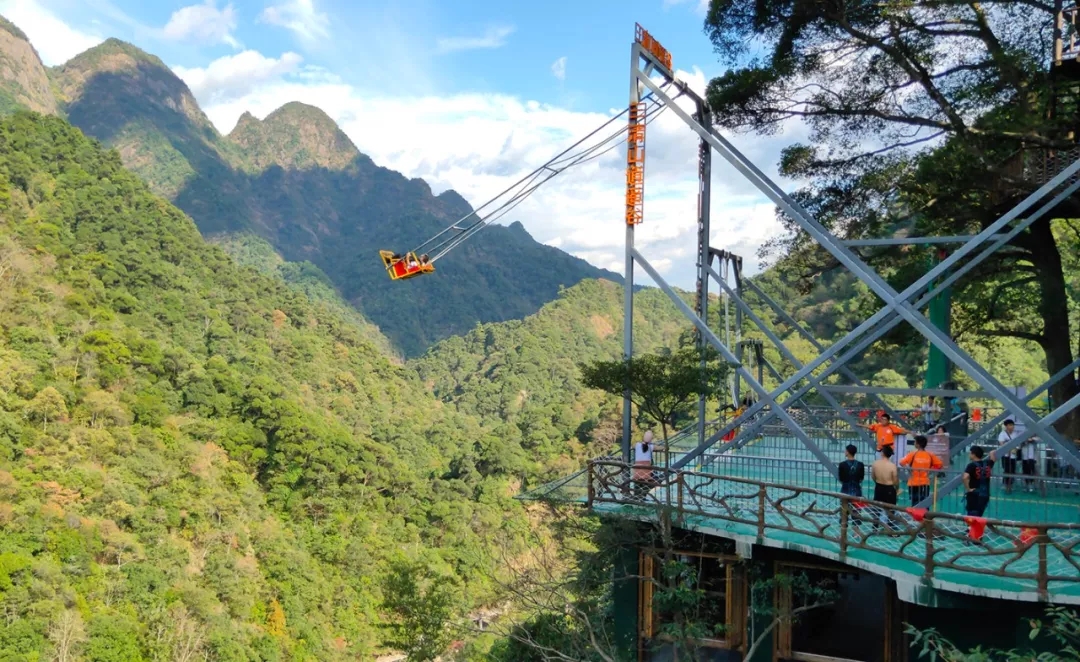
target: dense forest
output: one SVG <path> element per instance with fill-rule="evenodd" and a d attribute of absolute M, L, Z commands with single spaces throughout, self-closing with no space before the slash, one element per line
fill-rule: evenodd
<path fill-rule="evenodd" d="M 311 299 L 275 279 L 238 266 L 219 249 L 205 243 L 190 220 L 124 169 L 119 159 L 58 118 L 19 114 L 0 123 L 0 543 L 0 603 L 6 616 L 0 632 L 0 660 L 36 660 L 66 640 L 91 660 L 165 659 L 181 645 L 219 660 L 368 658 L 380 647 L 381 579 L 394 564 L 415 564 L 425 574 L 460 584 L 461 606 L 483 601 L 491 571 L 483 565 L 488 544 L 517 540 L 527 524 L 507 485 L 524 455 L 516 441 L 429 398 L 412 370 L 393 365 L 350 319 L 325 302 Z"/>
<path fill-rule="evenodd" d="M 261 239 L 236 240 L 228 248 L 245 267 L 203 240 L 187 216 L 151 192 L 109 152 L 60 119 L 19 112 L 0 123 L 0 464 L 0 598 L 10 626 L 0 632 L 0 659 L 33 660 L 70 644 L 90 660 L 164 659 L 183 646 L 218 659 L 367 659 L 391 639 L 383 627 L 397 618 L 383 586 L 393 576 L 457 586 L 450 615 L 496 599 L 496 555 L 523 549 L 534 526 L 512 497 L 525 482 L 554 475 L 607 450 L 615 435 L 613 399 L 581 388 L 575 361 L 620 353 L 621 286 L 591 280 L 562 292 L 558 300 L 524 321 L 488 325 L 444 343 L 410 366 L 395 363 L 375 330 L 338 298 L 315 267 L 283 263 Z M 667 344 L 686 327 L 659 291 L 638 295 L 639 338 L 645 348 Z"/>
<path fill-rule="evenodd" d="M 423 357 L 409 361 L 436 397 L 498 429 L 501 438 L 519 443 L 539 471 L 565 473 L 578 467 L 583 457 L 596 456 L 601 449 L 584 448 L 581 444 L 591 440 L 606 443 L 605 450 L 615 443 L 621 429 L 621 401 L 582 386 L 579 364 L 598 359 L 614 359 L 622 355 L 623 286 L 605 280 L 585 281 L 562 292 L 559 299 L 524 320 L 480 325 L 469 333 L 440 342 Z M 638 352 L 650 352 L 673 345 L 690 326 L 661 291 L 651 288 L 635 294 L 635 343 Z"/>

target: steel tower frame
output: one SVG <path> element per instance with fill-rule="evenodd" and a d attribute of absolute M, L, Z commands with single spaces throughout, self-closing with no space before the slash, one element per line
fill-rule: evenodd
<path fill-rule="evenodd" d="M 714 129 L 706 102 L 673 74 L 670 54 L 638 24 L 631 48 L 630 105 L 635 108 L 646 90 L 699 136 L 698 267 L 696 306 L 692 310 L 634 245 L 634 227 L 643 220 L 644 170 L 644 117 L 638 129 L 632 118 L 628 138 L 640 137 L 640 159 L 632 159 L 633 147 L 628 150 L 628 176 L 624 306 L 624 359 L 633 357 L 633 291 L 635 268 L 640 266 L 695 327 L 699 343 L 712 345 L 756 396 L 758 401 L 707 438 L 705 403 L 699 402 L 698 445 L 670 466 L 678 470 L 688 465 L 733 429 L 740 428 L 737 436 L 711 452 L 721 453 L 743 446 L 764 425 L 777 419 L 835 476 L 836 465 L 787 410 L 814 390 L 850 425 L 855 422 L 831 394 L 841 392 L 867 392 L 876 397 L 883 389 L 870 389 L 858 380 L 848 364 L 894 327 L 905 321 L 983 389 L 979 392 L 996 400 L 1031 433 L 1040 437 L 1068 463 L 1080 471 L 1080 452 L 1058 434 L 1051 425 L 1080 405 L 1079 394 L 1041 418 L 1027 404 L 1070 370 L 1062 370 L 1028 397 L 1020 399 L 919 311 L 941 293 L 1080 188 L 1080 158 L 978 234 L 968 236 L 870 239 L 845 241 L 834 235 Z M 737 274 L 734 288 L 712 267 L 713 258 L 731 255 L 709 247 L 711 157 L 714 151 L 766 196 L 815 241 L 886 303 L 883 307 L 832 345 L 825 347 L 757 286 Z M 706 322 L 710 278 L 736 306 L 737 314 L 751 320 L 796 370 L 785 379 L 769 365 L 778 385 L 769 390 L 715 334 Z M 894 244 L 961 244 L 914 283 L 899 293 L 849 248 L 855 246 Z M 817 349 L 817 357 L 803 365 L 742 299 L 744 286 Z M 622 452 L 625 461 L 631 461 L 631 404 L 628 392 L 624 397 Z M 683 110 L 661 87 L 670 85 L 696 104 L 693 114 Z M 835 372 L 854 382 L 852 387 L 825 386 L 824 381 Z M 970 394 L 961 391 L 924 390 L 912 393 Z M 939 497 L 958 486 L 958 477 L 946 484 Z M 1000 447 L 1003 453 L 1019 445 L 1019 439 Z M 1000 422 L 1004 414 L 983 427 L 983 432 Z M 1035 206 L 1050 195 L 1049 202 Z"/>

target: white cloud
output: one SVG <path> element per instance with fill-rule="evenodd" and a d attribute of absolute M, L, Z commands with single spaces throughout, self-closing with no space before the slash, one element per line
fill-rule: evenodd
<path fill-rule="evenodd" d="M 54 66 L 62 64 L 78 54 L 104 41 L 102 37 L 73 28 L 33 0 L 2 0 L 0 4 L 0 13 L 24 31 L 39 54 L 45 65 Z"/>
<path fill-rule="evenodd" d="M 436 50 L 440 53 L 448 53 L 468 50 L 500 48 L 506 44 L 506 39 L 516 30 L 515 26 L 490 26 L 481 36 L 467 37 L 447 37 L 436 39 Z"/>
<path fill-rule="evenodd" d="M 262 118 L 287 102 L 300 100 L 320 107 L 336 120 L 359 148 L 379 164 L 410 177 L 423 177 L 437 194 L 452 187 L 477 207 L 619 112 L 581 112 L 501 94 L 480 93 L 439 96 L 388 94 L 358 89 L 323 69 L 302 66 L 302 56 L 288 51 L 275 59 L 250 50 L 217 59 L 203 68 L 175 67 L 219 130 L 229 132 L 245 109 Z M 552 179 L 499 222 L 521 221 L 536 240 L 559 247 L 598 266 L 622 273 L 624 244 L 625 146 L 617 146 Z M 637 230 L 636 245 L 673 285 L 690 289 L 694 286 L 697 198 L 697 137 L 671 112 L 663 112 L 648 125 L 644 222 Z M 712 245 L 743 254 L 750 274 L 755 270 L 755 247 L 780 231 L 770 203 L 717 156 L 713 160 Z M 774 176 L 780 147 L 806 135 L 800 124 L 796 135 L 734 140 L 763 171 Z M 19 23 L 36 42 L 48 43 L 49 32 L 84 41 L 72 50 L 83 50 L 94 38 L 71 29 L 54 16 L 38 13 Z M 705 88 L 706 74 L 697 68 L 676 73 L 699 93 Z M 625 118 L 612 122 L 609 132 L 621 141 L 625 128 Z M 33 6 L 28 0 L 0 0 L 0 7 Z M 684 98 L 679 106 L 690 109 Z M 641 273 L 638 282 L 649 282 Z"/>
<path fill-rule="evenodd" d="M 664 9 L 667 9 L 674 6 L 693 3 L 695 5 L 694 10 L 698 14 L 703 16 L 707 14 L 709 8 L 710 0 L 662 0 L 662 5 Z"/>
<path fill-rule="evenodd" d="M 304 41 L 309 42 L 328 38 L 330 21 L 326 13 L 318 11 L 314 4 L 314 0 L 286 0 L 282 3 L 267 7 L 259 16 L 260 21 L 289 29 Z"/>
<path fill-rule="evenodd" d="M 247 50 L 237 54 L 219 58 L 204 68 L 173 67 L 174 72 L 185 82 L 202 105 L 223 103 L 243 96 L 261 84 L 296 71 L 303 59 L 298 53 L 286 52 L 279 58 L 268 58 L 253 50 Z"/>
<path fill-rule="evenodd" d="M 378 164 L 427 181 L 437 193 L 452 187 L 477 207 L 607 120 L 610 114 L 576 111 L 499 94 L 461 94 L 446 96 L 390 96 L 361 91 L 324 72 L 305 71 L 277 77 L 253 88 L 241 97 L 208 99 L 196 92 L 210 118 L 223 133 L 231 130 L 245 109 L 262 118 L 288 101 L 302 100 L 322 108 L 340 124 L 355 144 Z M 625 147 L 619 146 L 554 178 L 502 219 L 501 224 L 520 220 L 533 237 L 616 272 L 623 271 L 625 172 Z M 647 127 L 645 222 L 637 230 L 637 246 L 673 285 L 692 289 L 694 283 L 697 197 L 697 139 L 672 112 L 664 112 Z M 718 157 L 714 157 L 712 245 L 741 253 L 746 259 L 747 273 L 755 272 L 757 246 L 780 230 L 769 202 Z M 764 171 L 773 175 L 780 147 L 795 139 L 789 134 L 776 137 L 735 140 Z M 691 73 L 678 73 L 695 90 L 704 89 L 706 76 L 697 68 Z M 611 134 L 625 131 L 625 118 L 611 124 Z"/>
<path fill-rule="evenodd" d="M 163 31 L 164 38 L 171 40 L 195 40 L 208 43 L 224 43 L 236 48 L 240 47 L 239 42 L 233 37 L 232 32 L 237 27 L 237 14 L 231 2 L 221 9 L 217 8 L 215 0 L 207 0 L 204 4 L 186 6 L 173 12 Z"/>
<path fill-rule="evenodd" d="M 566 66 L 567 58 L 566 56 L 562 56 L 553 63 L 551 67 L 552 74 L 559 80 L 561 81 L 565 80 L 566 72 Z"/>

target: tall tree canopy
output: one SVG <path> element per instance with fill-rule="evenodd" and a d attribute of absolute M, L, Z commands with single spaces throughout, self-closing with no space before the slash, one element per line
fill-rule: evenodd
<path fill-rule="evenodd" d="M 1054 22 L 1062 4 L 1030 0 L 994 2 L 829 0 L 712 0 L 704 27 L 728 71 L 710 82 L 707 94 L 717 124 L 728 129 L 768 134 L 801 119 L 810 129 L 808 144 L 791 145 L 781 156 L 781 173 L 810 182 L 797 196 L 832 231 L 849 238 L 890 235 L 968 235 L 982 230 L 1067 163 L 1060 150 L 1074 147 L 1075 101 L 1067 100 L 1074 62 L 1053 65 Z M 1080 251 L 1080 198 L 1073 196 L 972 272 L 956 288 L 953 333 L 1027 339 L 1042 348 L 1050 374 L 1072 363 L 1077 321 L 1075 258 Z M 781 217 L 791 232 L 765 248 L 813 277 L 838 265 L 789 219 Z M 897 287 L 910 283 L 932 263 L 932 248 L 870 248 L 864 253 Z M 1052 398 L 1060 404 L 1077 393 L 1076 380 L 1064 379 L 1052 389 Z M 1073 412 L 1058 427 L 1080 437 L 1080 412 Z"/>

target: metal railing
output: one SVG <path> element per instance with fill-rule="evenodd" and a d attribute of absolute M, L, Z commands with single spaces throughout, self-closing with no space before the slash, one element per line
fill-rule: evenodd
<path fill-rule="evenodd" d="M 1080 524 L 1030 523 L 921 511 L 817 489 L 707 473 L 637 467 L 603 459 L 588 463 L 587 504 L 605 503 L 677 509 L 679 513 L 726 521 L 731 529 L 764 539 L 769 534 L 796 537 L 814 547 L 837 553 L 843 562 L 856 550 L 865 550 L 908 562 L 927 580 L 939 579 L 971 586 L 1022 593 L 1035 590 L 1041 600 L 1051 600 L 1055 592 L 1067 590 L 1074 601 L 1080 598 Z"/>

